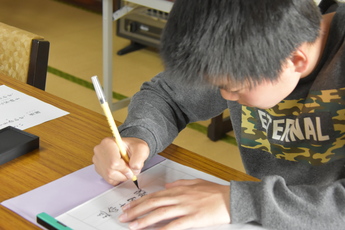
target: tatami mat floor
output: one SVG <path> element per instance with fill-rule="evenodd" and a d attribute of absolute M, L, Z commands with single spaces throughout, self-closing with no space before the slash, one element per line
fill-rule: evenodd
<path fill-rule="evenodd" d="M 91 82 L 90 77 L 97 74 L 102 81 L 102 15 L 94 13 L 53 0 L 0 0 L 0 21 L 32 32 L 43 36 L 51 43 L 49 61 L 49 67 L 46 91 L 95 111 L 102 113 L 94 91 L 83 84 L 83 82 Z M 114 36 L 114 45 L 113 66 L 114 70 L 113 85 L 113 91 L 129 97 L 139 90 L 140 85 L 164 69 L 163 68 L 158 54 L 155 50 L 145 49 L 122 56 L 116 55 L 116 51 L 128 45 L 128 40 Z M 244 171 L 237 147 L 228 141 L 211 142 L 204 133 L 191 128 L 186 128 L 174 142 L 176 144 L 238 170 Z M 113 113 L 116 120 L 123 122 L 127 113 L 126 107 Z M 199 122 L 204 128 L 208 125 L 209 121 Z M 232 132 L 227 138 L 233 140 Z"/>

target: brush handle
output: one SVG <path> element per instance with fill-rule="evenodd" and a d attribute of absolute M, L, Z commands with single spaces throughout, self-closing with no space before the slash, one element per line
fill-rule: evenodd
<path fill-rule="evenodd" d="M 112 131 L 112 133 L 115 139 L 115 141 L 119 149 L 122 158 L 128 165 L 129 163 L 129 158 L 126 151 L 124 144 L 120 135 L 118 129 L 116 125 L 109 107 L 108 103 L 105 100 L 105 102 L 101 104 L 101 106 L 104 112 L 110 127 Z M 133 174 L 132 180 L 135 181 L 137 180 L 136 176 Z"/>

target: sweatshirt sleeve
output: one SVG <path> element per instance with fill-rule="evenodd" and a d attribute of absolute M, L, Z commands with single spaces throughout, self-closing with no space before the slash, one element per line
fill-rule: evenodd
<path fill-rule="evenodd" d="M 279 176 L 268 176 L 263 178 L 261 182 L 247 182 L 231 181 L 231 219 L 232 223 L 245 223 L 254 221 L 269 229 L 311 229 L 315 230 L 334 229 L 345 229 L 345 178 L 327 185 L 301 185 L 287 186 L 283 178 Z"/>
<path fill-rule="evenodd" d="M 175 138 L 181 130 L 185 128 L 187 124 L 192 122 L 209 119 L 223 112 L 227 107 L 226 101 L 221 96 L 219 92 L 216 88 L 206 87 L 192 87 L 188 85 L 183 85 L 175 82 L 173 76 L 169 76 L 163 72 L 158 75 L 150 81 L 143 84 L 139 92 L 134 95 L 128 108 L 128 115 L 123 125 L 119 127 L 122 137 L 137 137 L 147 142 L 150 148 L 150 154 L 151 156 L 164 150 Z"/>

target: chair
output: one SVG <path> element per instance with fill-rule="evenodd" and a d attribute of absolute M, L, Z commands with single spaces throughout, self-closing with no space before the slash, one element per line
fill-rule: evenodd
<path fill-rule="evenodd" d="M 321 13 L 324 14 L 332 12 L 334 12 L 338 6 L 337 2 L 334 0 L 321 0 L 321 1 L 318 6 L 319 6 Z"/>
<path fill-rule="evenodd" d="M 34 34 L 0 22 L 0 73 L 14 78 L 31 85 L 43 90 L 45 90 L 46 79 L 48 63 L 49 50 L 50 42 L 45 40 L 42 37 Z"/>
<path fill-rule="evenodd" d="M 217 141 L 221 139 L 225 134 L 233 129 L 230 118 L 229 116 L 225 117 L 223 117 L 224 115 L 223 113 L 211 119 L 211 122 L 209 126 L 208 125 L 207 134 L 208 138 L 213 141 Z"/>
<path fill-rule="evenodd" d="M 227 117 L 223 118 L 223 113 L 211 119 L 211 123 L 208 127 L 207 134 L 208 138 L 213 141 L 217 141 L 221 139 L 226 133 L 232 130 L 232 125 L 230 119 L 230 117 Z M 334 0 L 321 0 L 320 4 L 319 2 L 319 7 L 322 14 L 330 13 L 331 12 L 335 11 L 338 6 L 337 2 Z"/>

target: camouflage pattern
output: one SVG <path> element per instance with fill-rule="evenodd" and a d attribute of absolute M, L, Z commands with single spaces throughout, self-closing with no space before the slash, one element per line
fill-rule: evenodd
<path fill-rule="evenodd" d="M 272 154 L 277 158 L 292 161 L 296 161 L 308 163 L 314 165 L 324 164 L 345 157 L 345 99 L 345 88 L 334 90 L 311 91 L 306 99 L 294 100 L 284 100 L 273 108 L 264 110 L 242 106 L 242 115 L 241 146 L 246 148 L 259 149 L 266 151 Z"/>

